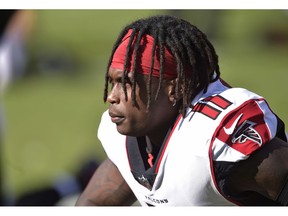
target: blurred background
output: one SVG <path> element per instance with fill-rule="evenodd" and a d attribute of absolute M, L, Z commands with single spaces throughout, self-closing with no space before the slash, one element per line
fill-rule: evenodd
<path fill-rule="evenodd" d="M 98 165 L 106 157 L 96 135 L 100 117 L 107 106 L 103 101 L 104 74 L 109 55 L 114 42 L 120 30 L 127 24 L 138 18 L 158 14 L 167 14 L 176 15 L 186 19 L 200 28 L 213 43 L 218 54 L 221 73 L 223 78 L 232 85 L 247 88 L 265 97 L 269 102 L 271 107 L 288 126 L 288 99 L 287 95 L 288 75 L 288 11 L 284 10 L 36 10 L 28 11 L 23 10 L 13 13 L 13 19 L 0 35 L 0 69 L 1 99 L 0 103 L 1 143 L 0 147 L 2 196 L 1 205 L 74 205 L 74 201 Z M 0 12 L 0 22 L 4 20 L 5 10 Z M 6 64 L 9 54 L 12 67 Z"/>

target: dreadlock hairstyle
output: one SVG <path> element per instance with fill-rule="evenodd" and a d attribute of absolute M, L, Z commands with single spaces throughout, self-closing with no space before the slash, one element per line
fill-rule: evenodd
<path fill-rule="evenodd" d="M 155 98 L 156 100 L 164 78 L 165 70 L 164 66 L 165 60 L 164 51 L 164 47 L 168 49 L 177 63 L 175 66 L 177 70 L 176 96 L 182 95 L 182 104 L 179 111 L 185 116 L 185 112 L 186 108 L 191 107 L 191 103 L 194 97 L 202 90 L 207 91 L 208 84 L 217 80 L 220 76 L 220 72 L 218 62 L 218 57 L 213 46 L 209 41 L 204 33 L 200 31 L 197 27 L 186 21 L 176 17 L 165 15 L 159 15 L 137 20 L 124 28 L 119 35 L 113 47 L 112 52 L 107 67 L 105 78 L 104 101 L 106 102 L 108 94 L 109 77 L 108 73 L 114 54 L 127 32 L 132 30 L 126 52 L 124 67 L 124 72 L 122 78 L 122 83 L 126 98 L 127 100 L 127 93 L 125 83 L 128 77 L 129 72 L 133 72 L 132 85 L 132 102 L 135 106 L 136 100 L 135 91 L 136 87 L 137 69 L 139 58 L 139 44 L 142 37 L 148 35 L 154 38 L 152 49 L 151 62 L 149 77 L 147 85 L 147 93 L 148 97 L 147 110 L 151 102 L 151 82 L 152 70 L 154 63 L 154 56 L 157 54 L 160 56 L 160 72 L 158 88 Z M 133 49 L 134 66 L 131 71 L 128 71 L 129 66 L 132 55 L 132 49 Z M 132 43 L 133 39 L 136 42 L 132 48 Z M 158 54 L 156 53 L 156 47 L 159 47 Z"/>

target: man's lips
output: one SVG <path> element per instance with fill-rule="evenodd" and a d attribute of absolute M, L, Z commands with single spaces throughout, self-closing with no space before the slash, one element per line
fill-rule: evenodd
<path fill-rule="evenodd" d="M 122 116 L 122 115 L 110 112 L 109 113 L 110 118 L 111 116 L 111 121 L 114 123 L 118 124 L 122 122 L 124 120 L 124 116 Z"/>

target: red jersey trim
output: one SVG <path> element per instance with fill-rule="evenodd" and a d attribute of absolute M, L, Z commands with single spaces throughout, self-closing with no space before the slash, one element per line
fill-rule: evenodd
<path fill-rule="evenodd" d="M 156 167 L 155 173 L 158 173 L 159 168 L 163 157 L 169 142 L 172 135 L 173 135 L 174 131 L 178 125 L 179 122 L 182 118 L 182 114 L 180 114 L 177 119 L 170 133 L 168 138 L 167 139 L 162 151 L 160 156 L 159 159 L 159 160 Z"/>

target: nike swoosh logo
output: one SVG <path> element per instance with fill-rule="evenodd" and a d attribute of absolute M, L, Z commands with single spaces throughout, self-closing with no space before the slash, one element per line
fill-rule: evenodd
<path fill-rule="evenodd" d="M 236 119 L 233 123 L 229 128 L 224 127 L 224 130 L 227 135 L 231 135 L 234 131 L 237 124 L 241 117 L 242 117 L 243 113 L 241 113 Z"/>

